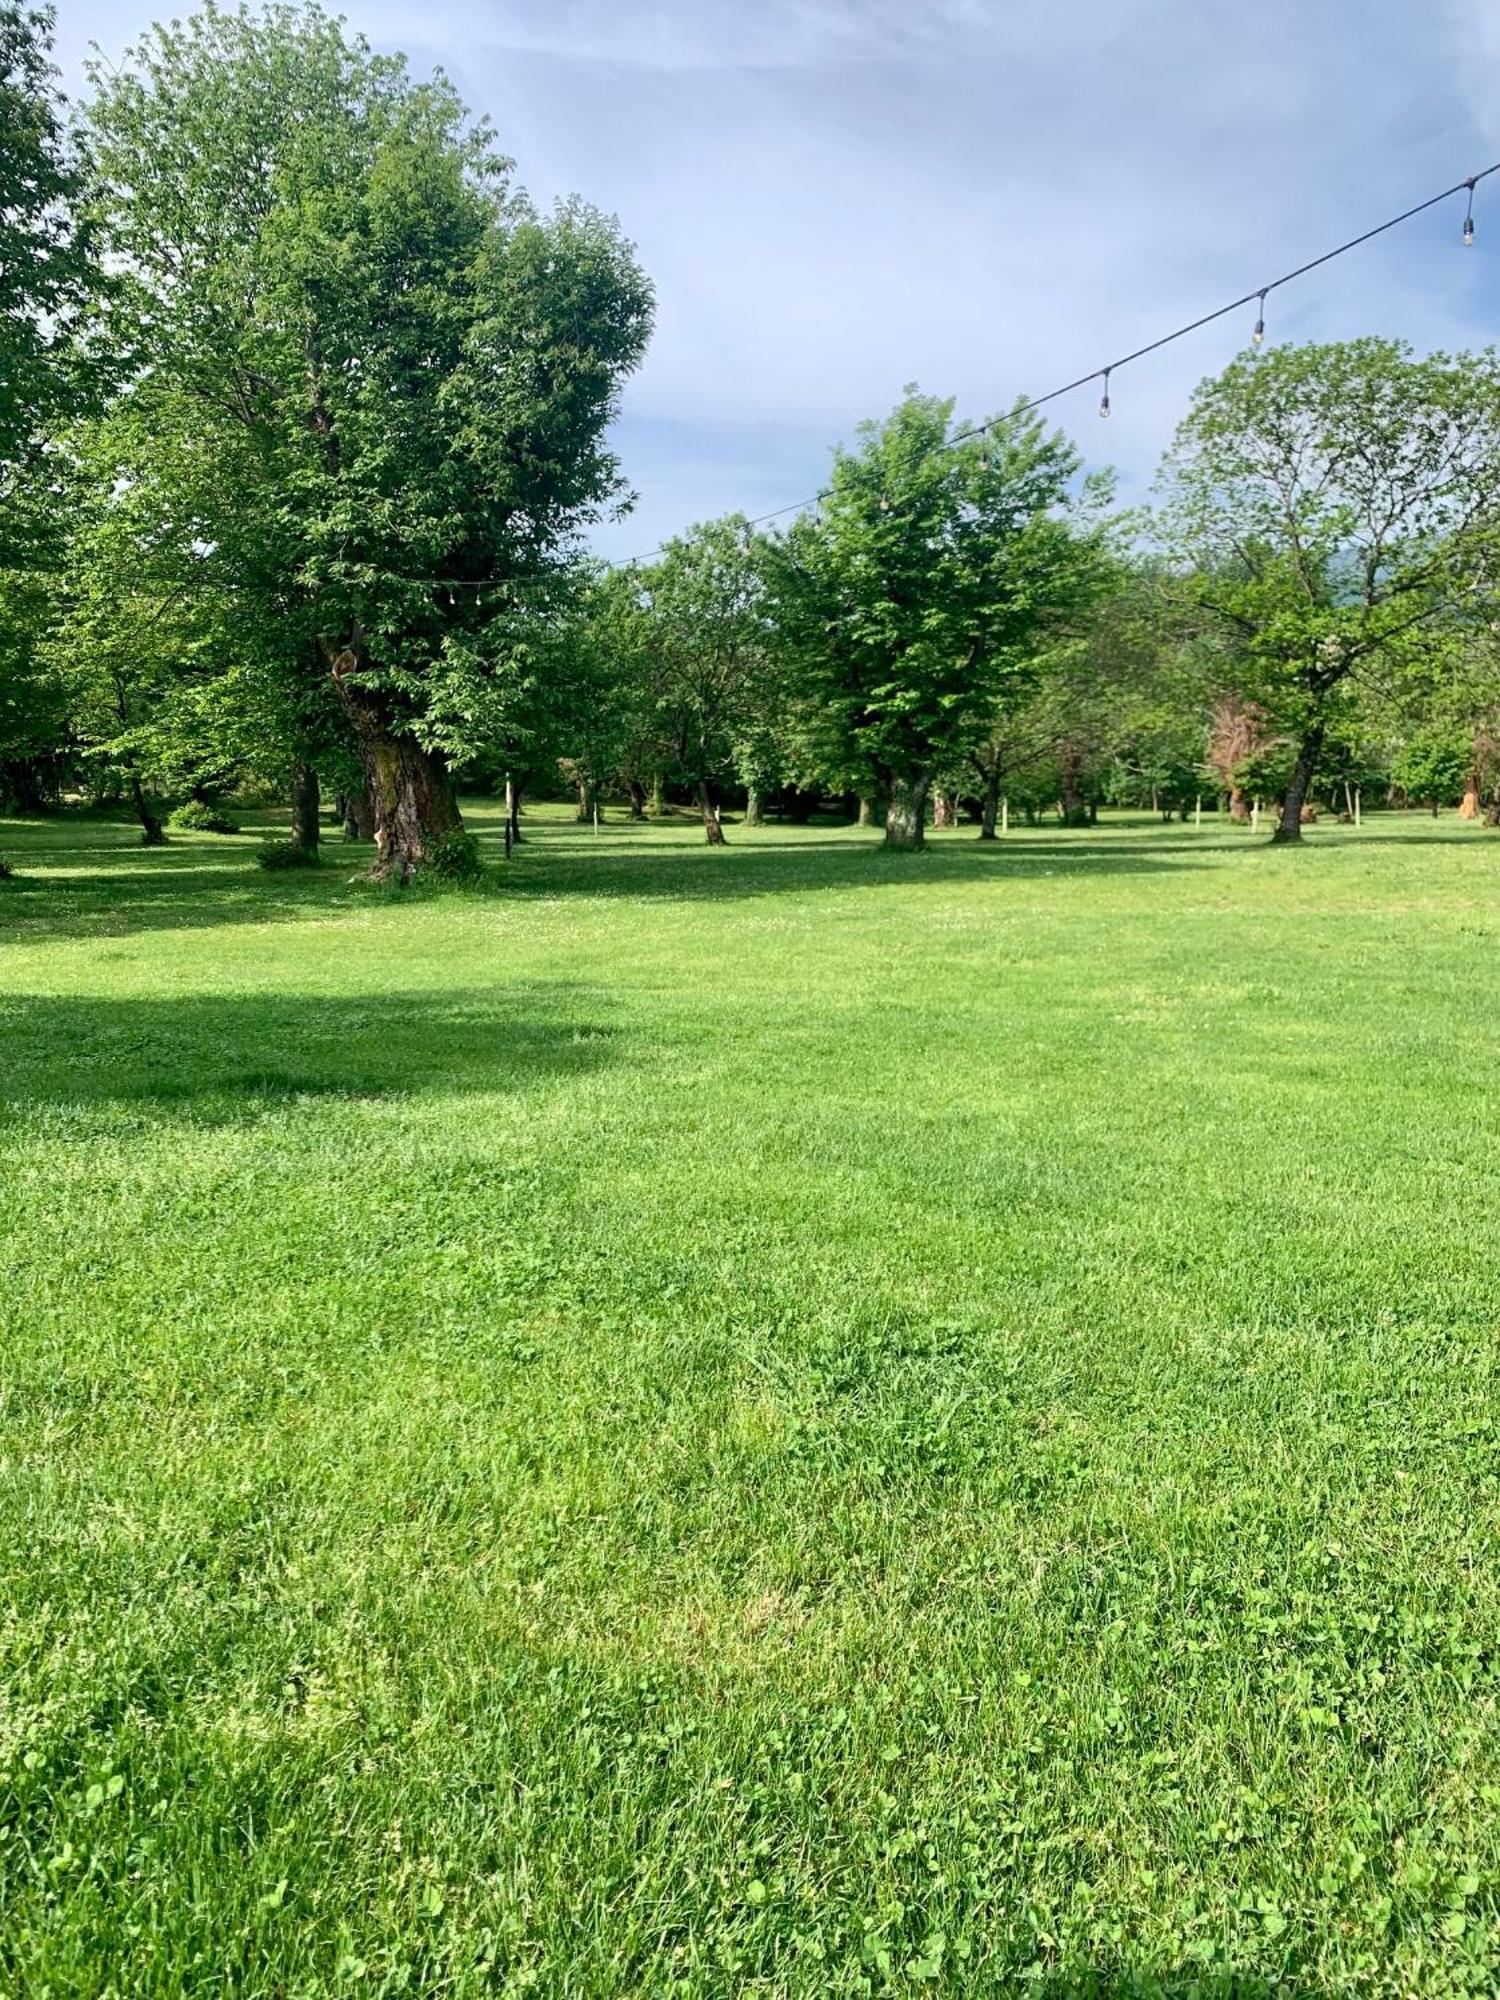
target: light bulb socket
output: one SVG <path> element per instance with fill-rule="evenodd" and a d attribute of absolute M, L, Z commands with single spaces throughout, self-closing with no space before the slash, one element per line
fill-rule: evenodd
<path fill-rule="evenodd" d="M 1468 216 L 1465 220 L 1462 235 L 1462 241 L 1465 247 L 1472 247 L 1475 240 L 1475 228 L 1472 216 Z"/>
<path fill-rule="evenodd" d="M 1103 419 L 1107 419 L 1111 413 L 1111 406 L 1109 390 L 1110 369 L 1106 368 L 1103 374 L 1103 391 L 1099 407 L 1099 416 Z"/>

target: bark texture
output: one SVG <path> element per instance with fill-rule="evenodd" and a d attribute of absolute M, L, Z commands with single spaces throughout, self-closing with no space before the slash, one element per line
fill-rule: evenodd
<path fill-rule="evenodd" d="M 957 824 L 957 810 L 956 801 L 952 794 L 937 789 L 933 794 L 933 824 L 935 828 L 951 828 Z"/>
<path fill-rule="evenodd" d="M 925 844 L 925 809 L 929 785 L 927 779 L 893 780 L 887 797 L 885 824 L 885 846 L 908 850 L 921 849 Z"/>
<path fill-rule="evenodd" d="M 320 839 L 319 814 L 320 796 L 319 781 L 316 771 L 300 757 L 293 761 L 291 790 L 292 838 L 295 845 L 314 855 L 318 851 Z"/>
<path fill-rule="evenodd" d="M 986 776 L 981 805 L 980 828 L 980 840 L 993 840 L 997 838 L 997 827 L 1000 807 L 1001 777 L 998 770 Z"/>
<path fill-rule="evenodd" d="M 149 846 L 166 845 L 167 838 L 161 819 L 152 809 L 138 773 L 132 769 L 130 774 L 129 785 L 132 804 L 142 829 L 142 844 Z"/>
<path fill-rule="evenodd" d="M 377 879 L 405 883 L 426 864 L 437 841 L 463 828 L 447 765 L 439 753 L 428 751 L 394 719 L 381 693 L 351 684 L 349 677 L 362 663 L 357 645 L 334 652 L 329 662 L 341 703 L 352 728 L 373 811 L 376 854 L 371 873 Z"/>
<path fill-rule="evenodd" d="M 700 782 L 697 787 L 697 797 L 704 824 L 706 841 L 711 845 L 725 845 L 725 839 L 717 808 L 710 795 L 710 790 L 706 782 Z"/>
<path fill-rule="evenodd" d="M 1272 836 L 1273 843 L 1301 842 L 1302 815 L 1321 752 L 1325 733 L 1324 724 L 1319 720 L 1310 727 L 1303 739 L 1282 804 L 1279 819 Z"/>
<path fill-rule="evenodd" d="M 762 824 L 763 814 L 761 794 L 755 786 L 749 786 L 747 792 L 744 825 L 754 827 Z"/>

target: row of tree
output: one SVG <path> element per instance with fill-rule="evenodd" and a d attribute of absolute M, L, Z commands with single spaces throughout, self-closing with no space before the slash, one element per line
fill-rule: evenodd
<path fill-rule="evenodd" d="M 646 564 L 611 570 L 585 556 L 587 529 L 628 497 L 606 433 L 650 330 L 651 290 L 614 221 L 575 201 L 541 214 L 443 78 L 418 80 L 313 7 L 202 13 L 151 33 L 68 120 L 48 63 L 50 16 L 0 0 L 0 782 L 22 808 L 72 789 L 131 800 L 148 841 L 161 839 L 164 801 L 211 802 L 251 781 L 289 787 L 298 844 L 315 842 L 320 784 L 375 843 L 375 871 L 405 880 L 461 833 L 455 780 L 519 790 L 566 776 L 586 813 L 608 792 L 644 815 L 669 795 L 694 801 L 713 843 L 730 795 L 748 816 L 845 797 L 901 846 L 965 808 L 992 838 L 1003 800 L 1085 822 L 1103 798 L 1181 810 L 1210 788 L 1243 817 L 1255 797 L 1277 801 L 1276 837 L 1295 841 L 1314 800 L 1391 791 L 1500 818 L 1500 652 L 1496 645 L 1500 374 L 1493 354 L 1425 357 L 1380 338 L 1245 354 L 1199 390 L 1165 462 L 1155 511 L 1125 516 L 1064 435 L 1018 409 L 975 427 L 915 390 L 835 457 L 820 504 L 770 535 L 733 516 L 692 530 Z"/>

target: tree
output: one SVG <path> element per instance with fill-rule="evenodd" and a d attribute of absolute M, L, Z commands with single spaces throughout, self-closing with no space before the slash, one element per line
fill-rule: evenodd
<path fill-rule="evenodd" d="M 543 218 L 516 188 L 487 128 L 472 122 L 444 78 L 414 82 L 400 58 L 377 56 L 315 7 L 224 14 L 211 5 L 185 24 L 155 29 L 118 75 L 98 76 L 90 122 L 104 243 L 127 275 L 113 313 L 116 338 L 140 363 L 129 393 L 152 435 L 169 438 L 176 491 L 163 493 L 162 551 L 185 563 L 207 548 L 246 620 L 275 621 L 295 678 L 332 685 L 356 746 L 374 809 L 377 872 L 404 880 L 460 822 L 450 773 L 504 731 L 513 716 L 513 624 L 568 566 L 574 536 L 622 490 L 604 435 L 624 376 L 644 351 L 650 293 L 615 225 L 575 202 Z"/>
<path fill-rule="evenodd" d="M 770 567 L 775 618 L 790 664 L 810 752 L 837 786 L 885 799 L 887 845 L 912 849 L 923 844 L 924 806 L 935 773 L 956 768 L 987 727 L 1035 643 L 1077 588 L 1079 540 L 1067 519 L 1080 460 L 1072 445 L 1032 417 L 996 418 L 983 435 L 959 436 L 950 402 L 911 392 L 884 423 L 864 425 L 858 451 L 838 451 L 819 516 L 800 518 L 775 544 Z"/>
<path fill-rule="evenodd" d="M 1402 342 L 1366 338 L 1343 344 L 1282 347 L 1240 358 L 1198 390 L 1165 465 L 1167 542 L 1188 565 L 1202 604 L 1237 635 L 1245 682 L 1236 692 L 1258 709 L 1271 733 L 1291 735 L 1296 744 L 1274 839 L 1300 840 L 1302 812 L 1327 739 L 1360 681 L 1398 679 L 1436 643 L 1474 584 L 1477 564 L 1494 529 L 1494 496 L 1500 469 L 1500 366 L 1494 354 L 1416 357 Z"/>
<path fill-rule="evenodd" d="M 743 516 L 735 515 L 697 526 L 667 544 L 659 560 L 635 575 L 641 614 L 633 653 L 647 675 L 648 701 L 657 718 L 659 734 L 678 777 L 690 789 L 699 809 L 709 845 L 724 844 L 718 790 L 735 768 L 736 752 L 755 716 L 753 690 L 767 650 L 762 585 L 752 534 Z"/>
<path fill-rule="evenodd" d="M 14 0 L 0 0 L 0 522 L 7 521 L 13 487 L 80 391 L 78 331 L 96 279 L 88 236 L 79 224 L 80 167 L 70 147 L 50 56 L 55 15 L 51 7 L 29 8 Z M 9 563 L 12 553 L 0 544 L 0 557 Z"/>

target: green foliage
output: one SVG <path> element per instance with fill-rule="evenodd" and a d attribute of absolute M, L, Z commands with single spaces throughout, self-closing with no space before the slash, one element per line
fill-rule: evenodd
<path fill-rule="evenodd" d="M 1411 801 L 1432 806 L 1451 804 L 1459 799 L 1472 772 L 1474 762 L 1471 736 L 1440 726 L 1419 731 L 1402 746 L 1391 766 L 1392 781 Z"/>
<path fill-rule="evenodd" d="M 1425 671 L 1470 615 L 1474 585 L 1494 533 L 1493 498 L 1500 473 L 1500 363 L 1494 354 L 1415 357 L 1400 341 L 1367 338 L 1325 346 L 1284 346 L 1240 358 L 1198 390 L 1166 464 L 1164 531 L 1200 604 L 1232 637 L 1233 691 L 1255 704 L 1273 729 L 1290 731 L 1315 759 L 1324 733 L 1348 730 L 1362 688 L 1386 690 Z"/>
<path fill-rule="evenodd" d="M 320 864 L 318 853 L 294 841 L 268 839 L 257 849 L 256 860 L 259 867 L 269 873 L 300 869 L 316 869 Z"/>
<path fill-rule="evenodd" d="M 0 883 L 9 882 L 15 879 L 15 871 L 13 867 L 4 857 L 0 855 Z"/>
<path fill-rule="evenodd" d="M 330 665 L 369 723 L 456 760 L 479 754 L 514 721 L 514 658 L 575 534 L 621 491 L 617 465 L 603 439 L 623 377 L 640 357 L 649 321 L 650 293 L 613 225 L 577 203 L 541 216 L 510 182 L 509 165 L 442 78 L 414 82 L 401 59 L 376 54 L 315 8 L 270 7 L 261 13 L 205 9 L 184 23 L 155 28 L 118 74 L 99 74 L 89 125 L 101 175 L 100 226 L 111 253 L 131 274 L 112 315 L 115 341 L 149 361 L 128 397 L 138 438 L 164 441 L 160 471 L 137 455 L 135 477 L 150 488 L 156 561 L 176 569 L 209 567 L 234 594 L 236 649 L 280 677 L 291 717 L 328 695 Z"/>
<path fill-rule="evenodd" d="M 1093 588 L 1099 553 L 1098 529 L 1073 519 L 1079 459 L 1073 446 L 1032 417 L 998 418 L 987 434 L 956 445 L 953 403 L 911 392 L 884 423 L 864 425 L 858 452 L 838 452 L 819 514 L 799 519 L 773 547 L 768 565 L 778 642 L 789 661 L 809 763 L 833 784 L 872 792 L 925 784 L 974 744 L 1019 685 L 1028 684 L 1042 643 Z"/>
<path fill-rule="evenodd" d="M 440 881 L 457 884 L 472 884 L 482 877 L 483 871 L 478 840 L 469 832 L 457 831 L 446 835 L 432 844 L 428 865 L 431 875 Z"/>
<path fill-rule="evenodd" d="M 30 7 L 17 0 L 0 0 L 0 568 L 15 562 L 13 507 L 17 482 L 33 471 L 45 440 L 75 404 L 83 389 L 75 333 L 93 290 L 95 274 L 86 233 L 78 227 L 79 167 L 71 149 L 51 58 L 55 13 L 51 7 Z"/>
<path fill-rule="evenodd" d="M 166 823 L 169 828 L 181 831 L 228 835 L 239 834 L 241 825 L 217 806 L 196 800 L 188 800 L 177 807 L 168 816 Z"/>
<path fill-rule="evenodd" d="M 849 828 L 768 829 L 716 858 L 681 824 L 588 832 L 538 807 L 505 896 L 371 899 L 338 869 L 262 876 L 250 853 L 139 855 L 107 820 L 7 825 L 0 1081 L 0 1343 L 7 1399 L 0 1575 L 9 1621 L 0 1655 L 0 1989 L 26 1995 L 560 1994 L 1074 1996 L 1447 2000 L 1500 1987 L 1500 1564 L 1497 1560 L 1493 1105 L 1500 1077 L 1487 959 L 1500 903 L 1500 846 L 1444 817 L 1317 829 L 1318 866 L 1154 823 L 935 839 L 917 876 Z M 488 847 L 499 808 L 467 803 Z"/>

